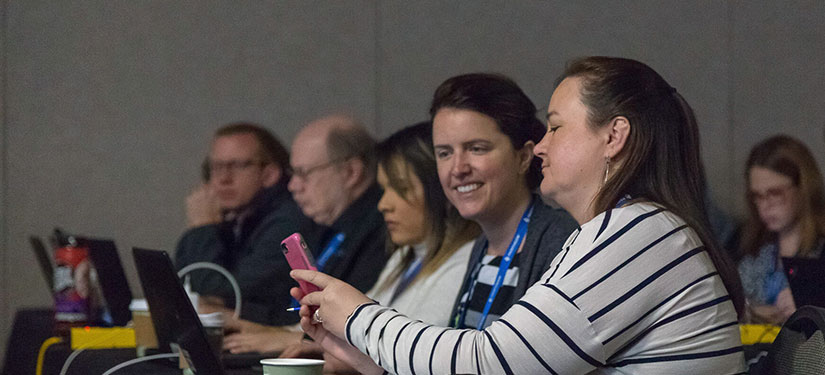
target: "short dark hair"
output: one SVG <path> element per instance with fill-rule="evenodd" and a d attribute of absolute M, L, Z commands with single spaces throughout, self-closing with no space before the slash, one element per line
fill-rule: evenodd
<path fill-rule="evenodd" d="M 501 132 L 509 138 L 514 148 L 518 150 L 522 149 L 527 141 L 539 142 L 546 131 L 545 125 L 536 118 L 537 109 L 535 105 L 513 80 L 503 75 L 494 73 L 473 73 L 453 77 L 446 80 L 435 90 L 430 109 L 431 120 L 441 108 L 465 109 L 483 114 L 493 119 Z M 534 158 L 526 175 L 526 183 L 530 190 L 536 189 L 541 181 L 541 160 Z"/>
<path fill-rule="evenodd" d="M 621 168 L 609 177 L 595 197 L 593 204 L 596 213 L 604 212 L 614 207 L 624 195 L 655 202 L 681 217 L 699 236 L 718 271 L 739 313 L 743 311 L 744 299 L 738 274 L 711 234 L 705 209 L 705 179 L 700 153 L 699 131 L 693 110 L 679 93 L 649 66 L 635 60 L 620 58 L 595 56 L 578 59 L 569 63 L 558 82 L 574 77 L 581 79 L 580 97 L 587 110 L 587 124 L 595 129 L 608 125 L 612 119 L 623 115 L 630 124 L 630 133 L 624 146 L 616 158 Z"/>
<path fill-rule="evenodd" d="M 251 134 L 256 138 L 259 144 L 259 149 L 261 161 L 274 164 L 284 171 L 288 170 L 289 164 L 289 153 L 277 137 L 261 125 L 248 122 L 238 122 L 223 126 L 215 131 L 214 138 L 240 134 Z"/>

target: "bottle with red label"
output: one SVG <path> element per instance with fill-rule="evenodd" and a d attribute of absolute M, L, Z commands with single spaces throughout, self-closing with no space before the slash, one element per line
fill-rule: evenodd
<path fill-rule="evenodd" d="M 57 247 L 55 254 L 54 287 L 55 329 L 58 334 L 68 334 L 69 328 L 86 325 L 90 322 L 92 310 L 90 275 L 91 266 L 87 248 L 79 245 L 73 236 L 64 236 L 60 231 L 55 230 Z"/>

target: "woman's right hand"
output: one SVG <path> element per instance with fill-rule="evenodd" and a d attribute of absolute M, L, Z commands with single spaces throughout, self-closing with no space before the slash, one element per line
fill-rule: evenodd
<path fill-rule="evenodd" d="M 371 358 L 364 354 L 359 350 L 329 331 L 324 326 L 326 323 L 326 318 L 322 318 L 324 324 L 316 322 L 309 306 L 305 304 L 307 300 L 299 288 L 292 288 L 290 292 L 293 297 L 301 301 L 302 304 L 300 312 L 301 316 L 300 324 L 305 333 L 312 337 L 315 342 L 327 353 L 331 355 L 355 369 L 362 374 L 381 374 L 385 371 L 373 362 Z M 341 281 L 317 272 L 315 272 L 350 288 L 355 289 Z M 329 284 L 321 285 L 317 284 L 323 291 L 311 293 L 310 296 L 324 292 Z M 329 291 L 332 292 L 337 288 L 333 288 Z M 360 294 L 356 289 L 355 291 Z"/>
<path fill-rule="evenodd" d="M 302 305 L 300 316 L 309 318 L 312 324 L 314 318 L 321 318 L 313 323 L 321 323 L 324 329 L 339 337 L 345 337 L 346 321 L 358 306 L 373 301 L 357 289 L 342 281 L 317 271 L 301 270 L 292 270 L 289 275 L 294 279 L 306 281 L 322 289 L 304 296 L 299 291 L 296 295 L 293 291 L 293 297 L 298 298 Z M 309 306 L 317 307 L 312 312 Z M 306 331 L 317 340 L 312 332 Z"/>

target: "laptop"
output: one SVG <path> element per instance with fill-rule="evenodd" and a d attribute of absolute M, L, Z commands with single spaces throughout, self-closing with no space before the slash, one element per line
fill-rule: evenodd
<path fill-rule="evenodd" d="M 207 337 L 199 318 L 184 289 L 168 254 L 164 251 L 134 248 L 133 253 L 137 270 L 155 329 L 159 350 L 163 352 L 181 351 L 197 373 L 213 374 L 225 374 L 224 368 L 231 369 L 244 369 L 231 371 L 233 373 L 247 370 L 254 366 L 260 366 L 259 360 L 272 357 L 272 355 L 256 353 L 230 354 L 224 351 L 219 359 L 209 346 Z M 260 367 L 252 373 L 260 374 Z"/>
<path fill-rule="evenodd" d="M 52 262 L 52 257 L 41 238 L 37 236 L 32 235 L 28 238 L 43 276 L 46 281 L 50 293 L 52 293 L 54 286 L 54 266 Z"/>
<path fill-rule="evenodd" d="M 97 273 L 99 283 L 110 317 L 104 317 L 104 322 L 115 326 L 125 326 L 132 318 L 131 311 L 129 307 L 133 297 L 117 249 L 113 240 L 82 237 L 77 238 L 79 244 L 88 248 L 89 252 L 89 257 Z"/>
<path fill-rule="evenodd" d="M 783 257 L 782 260 L 785 274 L 786 274 L 795 303 L 797 307 L 809 305 L 825 308 L 825 288 L 822 287 L 823 275 L 825 272 L 825 260 L 813 258 L 797 258 Z"/>
<path fill-rule="evenodd" d="M 114 240 L 83 237 L 77 237 L 78 245 L 86 247 L 89 251 L 89 258 L 96 271 L 99 285 L 108 311 L 101 320 L 103 325 L 116 326 L 125 326 L 131 319 L 131 312 L 129 308 L 132 297 L 131 292 Z M 54 279 L 54 265 L 52 261 L 53 254 L 48 249 L 43 240 L 37 236 L 30 236 L 29 241 L 34 252 L 43 276 L 49 289 L 49 293 L 53 293 Z"/>

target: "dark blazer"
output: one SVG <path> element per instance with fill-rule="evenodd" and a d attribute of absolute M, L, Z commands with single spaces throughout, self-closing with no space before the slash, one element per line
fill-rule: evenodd
<path fill-rule="evenodd" d="M 351 204 L 331 226 L 322 228 L 313 235 L 314 241 L 309 243 L 316 258 L 323 252 L 325 247 L 337 233 L 344 233 L 345 238 L 338 251 L 328 261 L 323 268 L 323 272 L 346 282 L 363 292 L 369 291 L 376 282 L 388 258 L 386 230 L 382 214 L 377 210 L 377 205 L 383 193 L 378 184 L 374 184 L 355 201 Z"/>
<path fill-rule="evenodd" d="M 296 284 L 288 275 L 290 269 L 280 249 L 280 241 L 295 232 L 311 232 L 315 224 L 304 216 L 286 188 L 286 182 L 282 181 L 272 187 L 261 190 L 250 203 L 248 216 L 241 222 L 239 237 L 233 233 L 237 223 L 228 221 L 218 224 L 201 226 L 187 230 L 179 241 L 175 255 L 176 268 L 180 269 L 192 263 L 205 261 L 221 265 L 235 277 L 241 289 L 242 301 L 241 318 L 260 323 L 281 325 L 297 323 L 298 314 L 285 312 L 291 301 L 289 289 Z M 197 270 L 189 273 L 193 290 L 203 295 L 212 295 L 222 297 L 230 307 L 234 305 L 234 293 L 229 282 L 220 274 L 211 270 Z"/>

